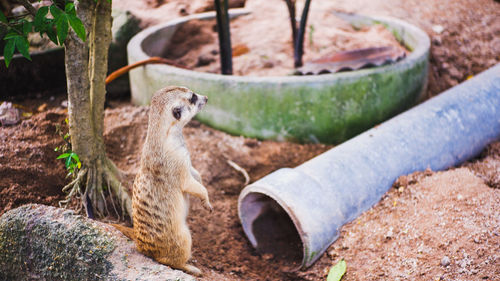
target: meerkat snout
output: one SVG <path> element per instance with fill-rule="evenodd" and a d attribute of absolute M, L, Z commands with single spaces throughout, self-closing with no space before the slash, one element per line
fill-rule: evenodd
<path fill-rule="evenodd" d="M 195 93 L 192 93 L 192 96 L 190 100 L 189 100 L 191 104 L 196 105 L 197 105 L 199 111 L 205 106 L 208 100 L 208 97 L 206 96 L 199 95 Z"/>

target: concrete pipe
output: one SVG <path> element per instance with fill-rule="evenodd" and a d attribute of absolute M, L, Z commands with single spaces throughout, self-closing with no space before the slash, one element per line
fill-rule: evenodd
<path fill-rule="evenodd" d="M 358 216 L 376 203 L 399 176 L 426 169 L 441 170 L 457 165 L 477 155 L 486 145 L 500 138 L 500 63 L 494 67 L 463 83 L 409 110 L 316 157 L 293 169 L 285 168 L 276 171 L 248 186 L 241 192 L 238 203 L 239 215 L 245 233 L 254 247 L 261 251 L 281 251 L 284 247 L 290 250 L 288 256 L 300 263 L 301 269 L 313 264 L 338 236 L 340 227 Z"/>

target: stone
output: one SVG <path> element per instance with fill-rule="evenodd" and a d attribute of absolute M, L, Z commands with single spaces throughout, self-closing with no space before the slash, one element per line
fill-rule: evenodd
<path fill-rule="evenodd" d="M 20 110 L 14 107 L 12 103 L 8 102 L 3 102 L 0 106 L 0 123 L 2 126 L 9 125 L 14 125 L 20 122 L 20 118 L 21 114 L 20 115 Z"/>
<path fill-rule="evenodd" d="M 446 29 L 443 26 L 439 25 L 433 25 L 432 28 L 433 31 L 438 34 L 440 34 Z"/>
<path fill-rule="evenodd" d="M 35 204 L 28 204 L 4 213 L 0 218 L 0 280 L 147 280 L 195 280 L 192 276 L 160 264 L 141 254 L 137 251 L 133 242 L 124 236 L 112 226 L 77 215 L 70 210 Z"/>
<path fill-rule="evenodd" d="M 450 265 L 450 258 L 448 256 L 444 256 L 442 259 L 440 265 L 441 263 L 441 266 L 445 267 L 449 265 Z"/>

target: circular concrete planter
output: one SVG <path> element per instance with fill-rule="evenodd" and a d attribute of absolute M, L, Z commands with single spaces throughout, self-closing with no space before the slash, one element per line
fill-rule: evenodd
<path fill-rule="evenodd" d="M 419 98 L 425 89 L 427 80 L 428 58 L 430 43 L 428 36 L 421 29 L 402 21 L 389 18 L 372 18 L 350 15 L 344 15 L 355 26 L 383 23 L 403 43 L 412 51 L 405 59 L 394 64 L 375 68 L 339 73 L 314 76 L 291 76 L 271 77 L 229 76 L 191 71 L 165 65 L 150 65 L 132 70 L 130 74 L 132 101 L 136 104 L 148 104 L 154 92 L 167 85 L 182 85 L 209 97 L 209 102 L 205 110 L 198 115 L 199 120 L 211 126 L 233 134 L 263 139 L 286 140 L 305 142 L 339 143 L 354 136 L 412 106 Z M 169 46 L 169 41 L 178 27 L 187 21 L 194 19 L 212 19 L 215 13 L 204 13 L 177 19 L 167 23 L 151 27 L 135 35 L 128 45 L 128 54 L 129 64 L 155 56 L 160 56 Z M 234 17 L 248 12 L 243 10 L 230 11 Z"/>

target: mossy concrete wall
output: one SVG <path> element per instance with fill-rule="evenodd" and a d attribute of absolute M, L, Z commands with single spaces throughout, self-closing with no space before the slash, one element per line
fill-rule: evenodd
<path fill-rule="evenodd" d="M 0 219 L 0 280 L 193 280 L 194 278 L 182 272 L 159 264 L 137 252 L 133 243 L 111 226 L 76 215 L 73 211 L 41 205 L 30 204 L 6 212 Z"/>

